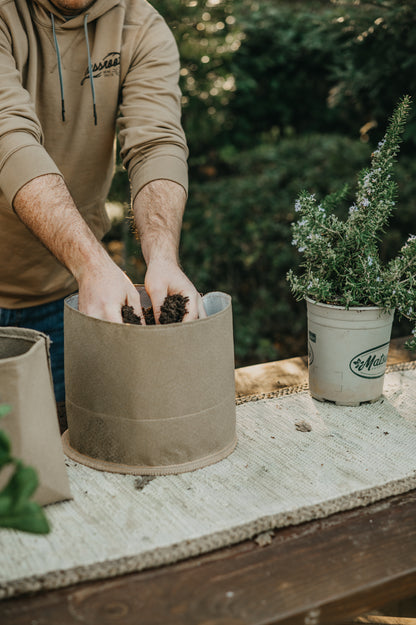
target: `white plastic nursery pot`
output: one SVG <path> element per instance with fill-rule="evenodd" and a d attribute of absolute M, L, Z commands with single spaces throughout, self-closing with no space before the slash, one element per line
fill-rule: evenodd
<path fill-rule="evenodd" d="M 113 323 L 93 318 L 77 311 L 78 295 L 71 296 L 65 300 L 65 368 L 68 429 L 63 436 L 64 451 L 73 459 L 96 469 L 122 473 L 163 475 L 194 470 L 221 460 L 231 453 L 236 444 L 236 420 L 231 296 L 214 291 L 203 297 L 207 318 L 184 323 L 147 326 Z M 150 306 L 150 302 L 143 288 L 138 286 L 144 307 Z"/>
<path fill-rule="evenodd" d="M 309 383 L 310 395 L 321 401 L 328 400 L 337 404 L 355 406 L 365 402 L 373 402 L 380 398 L 382 392 L 394 312 L 383 312 L 379 307 L 361 307 L 346 309 L 341 307 L 317 303 L 307 299 L 308 324 Z"/>

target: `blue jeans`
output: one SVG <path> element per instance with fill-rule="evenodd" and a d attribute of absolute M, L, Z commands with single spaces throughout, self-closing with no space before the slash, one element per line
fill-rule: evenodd
<path fill-rule="evenodd" d="M 45 333 L 50 337 L 51 341 L 50 354 L 55 396 L 57 402 L 65 402 L 64 362 L 64 343 L 63 322 L 64 298 L 56 301 L 32 307 L 16 309 L 8 309 L 0 308 L 0 326 L 9 326 L 29 328 Z"/>

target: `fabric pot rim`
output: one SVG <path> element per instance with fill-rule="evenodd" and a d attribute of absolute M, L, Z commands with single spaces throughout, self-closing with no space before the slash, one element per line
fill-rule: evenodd
<path fill-rule="evenodd" d="M 221 311 L 208 315 L 204 318 L 200 318 L 184 322 L 177 322 L 165 324 L 143 325 L 127 323 L 122 323 L 100 319 L 79 311 L 77 306 L 78 302 L 78 293 L 71 294 L 64 299 L 65 306 L 69 306 L 77 314 L 87 318 L 93 318 L 98 324 L 106 324 L 117 325 L 128 328 L 134 327 L 134 331 L 168 331 L 174 328 L 185 328 L 191 324 L 200 323 L 198 324 L 210 322 L 213 317 L 215 317 L 227 314 L 228 309 L 231 304 L 232 299 L 230 295 L 221 291 L 213 291 L 206 294 L 201 299 L 207 301 L 213 296 L 218 297 L 222 297 L 227 300 L 227 304 Z M 140 290 L 144 290 L 144 285 L 135 285 L 136 289 L 140 292 Z"/>
<path fill-rule="evenodd" d="M 24 328 L 17 328 L 19 331 L 24 330 L 28 330 L 28 332 L 20 336 L 17 333 L 14 335 L 9 332 L 4 332 L 5 328 L 16 329 L 9 326 L 0 327 L 0 338 L 6 338 L 10 340 L 14 340 L 19 341 L 23 340 L 29 343 L 31 343 L 26 350 L 17 354 L 5 357 L 0 357 L 0 365 L 7 364 L 12 360 L 18 359 L 22 360 L 30 358 L 31 354 L 37 347 L 40 335 L 45 339 L 49 348 L 49 337 L 43 333 L 35 330 Z"/>

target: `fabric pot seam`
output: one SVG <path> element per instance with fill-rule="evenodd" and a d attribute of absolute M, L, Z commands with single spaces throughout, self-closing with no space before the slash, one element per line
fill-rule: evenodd
<path fill-rule="evenodd" d="M 229 398 L 224 399 L 223 401 L 201 411 L 183 415 L 161 418 L 135 419 L 127 418 L 121 415 L 110 415 L 92 410 L 78 405 L 68 398 L 65 401 L 76 409 L 89 414 L 89 415 L 105 419 L 111 421 L 135 423 L 135 424 L 144 423 L 149 424 L 154 423 L 165 422 L 165 423 L 181 419 L 193 418 L 221 407 L 228 402 L 232 403 Z"/>

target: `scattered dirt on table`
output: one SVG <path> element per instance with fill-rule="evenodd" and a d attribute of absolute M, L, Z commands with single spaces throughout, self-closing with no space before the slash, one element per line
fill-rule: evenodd
<path fill-rule="evenodd" d="M 254 540 L 260 547 L 264 547 L 272 543 L 272 540 L 274 536 L 274 532 L 271 530 L 258 534 L 255 538 L 254 536 Z"/>
<path fill-rule="evenodd" d="M 187 310 L 186 306 L 190 299 L 180 294 L 173 294 L 166 297 L 162 306 L 161 305 L 160 324 L 166 324 L 178 322 L 182 322 Z M 121 310 L 122 314 L 123 322 L 126 323 L 141 325 L 140 317 L 135 313 L 133 307 L 128 305 L 124 305 Z M 155 325 L 155 320 L 152 307 L 145 308 L 143 307 L 142 309 L 146 324 L 147 325 Z"/>
<path fill-rule="evenodd" d="M 310 424 L 303 420 L 295 423 L 295 427 L 297 431 L 304 432 L 308 432 L 312 431 L 312 428 Z"/>
<path fill-rule="evenodd" d="M 158 476 L 146 475 L 144 476 L 139 476 L 135 479 L 134 484 L 134 488 L 137 490 L 143 490 L 146 485 L 157 477 Z"/>

